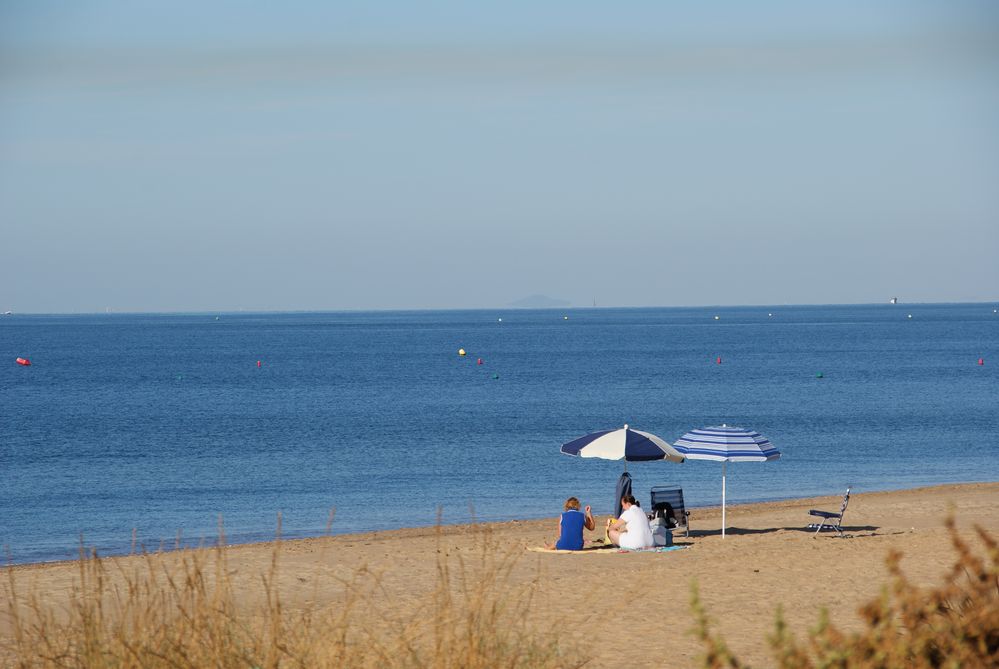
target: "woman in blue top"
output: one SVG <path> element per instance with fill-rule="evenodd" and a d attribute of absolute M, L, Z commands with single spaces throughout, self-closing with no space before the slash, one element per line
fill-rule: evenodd
<path fill-rule="evenodd" d="M 559 532 L 554 548 L 560 550 L 581 550 L 583 546 L 583 527 L 591 531 L 595 529 L 595 522 L 591 513 L 591 507 L 587 505 L 584 512 L 579 511 L 580 503 L 576 497 L 571 497 L 566 500 L 559 524 Z"/>

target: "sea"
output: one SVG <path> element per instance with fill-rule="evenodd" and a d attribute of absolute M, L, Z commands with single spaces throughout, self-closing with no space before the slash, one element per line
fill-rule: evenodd
<path fill-rule="evenodd" d="M 698 508 L 721 504 L 721 465 L 707 461 L 629 463 L 563 456 L 560 445 L 588 433 L 630 425 L 673 442 L 689 429 L 724 424 L 758 430 L 782 452 L 779 461 L 729 464 L 727 490 L 729 504 L 841 493 L 850 485 L 856 494 L 944 483 L 999 480 L 999 305 L 982 303 L 672 308 L 264 313 L 199 313 L 0 316 L 0 546 L 7 564 L 72 559 L 83 549 L 105 555 L 214 543 L 221 535 L 230 543 L 479 521 L 556 517 L 570 494 L 604 515 L 612 510 L 615 482 L 627 467 L 640 501 L 657 485 L 682 485 L 696 530 Z M 927 515 L 948 512 L 928 505 Z"/>

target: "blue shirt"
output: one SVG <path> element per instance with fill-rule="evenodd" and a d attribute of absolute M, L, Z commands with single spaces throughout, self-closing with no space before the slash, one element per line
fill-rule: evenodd
<path fill-rule="evenodd" d="M 556 548 L 562 550 L 581 550 L 583 547 L 583 530 L 585 523 L 585 516 L 580 510 L 570 510 L 562 513 L 560 523 L 561 530 L 559 539 L 556 544 Z"/>

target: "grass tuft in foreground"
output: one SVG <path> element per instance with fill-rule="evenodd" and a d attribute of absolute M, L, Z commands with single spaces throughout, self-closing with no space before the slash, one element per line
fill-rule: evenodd
<path fill-rule="evenodd" d="M 58 603 L 38 592 L 21 593 L 13 570 L 8 570 L 5 591 L 8 637 L 0 641 L 0 664 L 25 669 L 60 667 L 100 668 L 291 667 L 375 667 L 429 669 L 507 667 L 511 669 L 577 667 L 583 663 L 560 652 L 556 630 L 530 627 L 527 614 L 537 582 L 515 587 L 510 576 L 520 554 L 500 548 L 486 530 L 479 538 L 480 546 L 471 558 L 451 557 L 443 547 L 438 553 L 436 585 L 420 601 L 394 603 L 380 576 L 360 566 L 348 579 L 327 578 L 339 593 L 334 606 L 285 607 L 279 589 L 281 544 L 275 546 L 269 568 L 257 577 L 256 605 L 242 605 L 232 575 L 224 542 L 219 547 L 144 556 L 128 560 L 106 560 L 81 555 L 72 592 Z"/>
<path fill-rule="evenodd" d="M 953 518 L 948 518 L 946 525 L 957 556 L 955 563 L 942 585 L 935 588 L 920 588 L 909 581 L 899 568 L 901 553 L 894 551 L 886 558 L 891 580 L 880 596 L 859 609 L 865 625 L 861 632 L 846 633 L 838 629 L 823 611 L 816 628 L 810 633 L 807 645 L 799 643 L 787 627 L 782 612 L 778 609 L 774 632 L 769 639 L 776 666 L 785 669 L 859 669 L 898 667 L 921 669 L 950 667 L 968 669 L 999 667 L 999 545 L 989 533 L 977 526 L 975 530 L 985 548 L 985 557 L 976 555 L 956 531 Z M 705 646 L 704 666 L 713 669 L 747 667 L 730 650 L 721 636 L 712 632 L 707 614 L 699 598 L 696 583 L 692 590 L 692 608 L 696 623 L 695 632 Z"/>

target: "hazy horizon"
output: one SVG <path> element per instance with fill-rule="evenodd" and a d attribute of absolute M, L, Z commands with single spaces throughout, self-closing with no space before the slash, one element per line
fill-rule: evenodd
<path fill-rule="evenodd" d="M 238 3 L 10 0 L 0 10 L 0 313 L 315 311 L 510 308 L 509 303 L 537 293 L 584 307 L 840 304 L 989 302 L 999 298 L 999 6 L 983 0 L 936 3 L 890 1 L 803 5 L 788 0 L 697 6 L 640 1 L 612 7 L 592 2 L 479 6 L 443 0 L 420 4 L 293 1 L 274 8 Z"/>
<path fill-rule="evenodd" d="M 371 308 L 365 307 L 334 309 L 246 309 L 144 310 L 117 309 L 94 311 L 41 312 L 31 311 L 12 312 L 8 315 L 48 316 L 107 315 L 163 315 L 182 314 L 201 315 L 250 314 L 339 313 L 453 311 L 494 311 L 498 313 L 506 313 L 526 311 L 566 311 L 604 309 L 633 310 L 656 309 L 733 309 L 770 308 L 785 309 L 823 307 L 863 307 L 883 305 L 891 306 L 888 301 L 874 302 L 842 303 L 768 303 L 683 305 L 671 304 L 643 305 L 600 305 L 572 304 L 554 307 L 527 307 L 506 305 L 461 307 L 405 308 Z M 902 310 L 907 306 L 980 305 L 994 310 L 999 308 L 999 300 L 957 302 L 951 301 L 904 302 L 900 300 L 895 306 Z"/>

